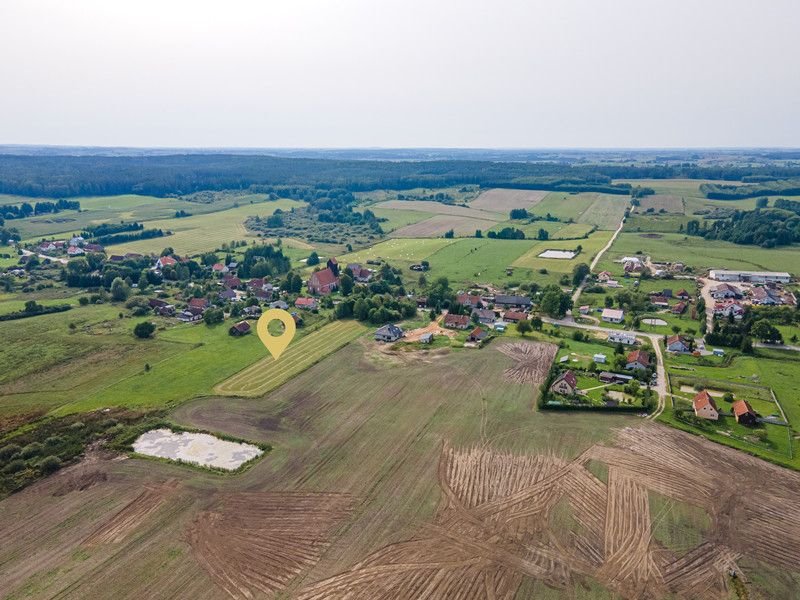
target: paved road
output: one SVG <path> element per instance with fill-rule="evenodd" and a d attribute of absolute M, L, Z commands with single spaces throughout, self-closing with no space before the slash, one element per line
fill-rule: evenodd
<path fill-rule="evenodd" d="M 792 345 L 771 344 L 767 343 L 758 342 L 754 343 L 754 347 L 781 350 L 797 351 L 800 352 L 800 346 Z"/>
<path fill-rule="evenodd" d="M 660 342 L 663 336 L 659 334 L 636 331 L 631 331 L 638 337 L 644 337 L 649 339 L 653 347 L 657 360 L 657 383 L 655 389 L 658 395 L 658 404 L 656 410 L 647 417 L 649 419 L 655 419 L 662 413 L 665 407 L 668 393 L 666 382 L 666 374 L 663 354 L 660 346 Z M 612 333 L 617 332 L 620 330 L 594 325 L 588 325 L 575 322 L 571 317 L 559 320 L 545 317 L 541 319 L 546 323 L 571 327 L 607 333 Z"/>

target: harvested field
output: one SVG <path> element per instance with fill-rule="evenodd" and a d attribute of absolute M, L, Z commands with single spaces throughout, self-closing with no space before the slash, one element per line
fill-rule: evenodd
<path fill-rule="evenodd" d="M 233 598 L 253 598 L 261 594 L 270 596 L 284 589 L 291 580 L 315 563 L 330 543 L 331 533 L 350 515 L 354 502 L 353 498 L 345 494 L 288 492 L 226 494 L 210 511 L 204 511 L 197 516 L 189 533 L 189 539 L 198 561 L 223 590 Z"/>
<path fill-rule="evenodd" d="M 516 364 L 504 371 L 504 375 L 510 380 L 519 383 L 532 383 L 537 386 L 542 383 L 555 357 L 558 348 L 553 344 L 538 342 L 515 342 L 498 345 L 496 349 L 514 360 Z"/>
<path fill-rule="evenodd" d="M 469 203 L 472 208 L 500 213 L 507 213 L 513 209 L 522 208 L 527 209 L 532 207 L 541 202 L 549 192 L 545 191 L 527 190 L 503 189 L 491 189 L 481 193 L 477 198 Z"/>
<path fill-rule="evenodd" d="M 408 210 L 425 212 L 434 214 L 466 217 L 496 221 L 506 220 L 507 215 L 483 210 L 456 205 L 446 204 L 438 202 L 413 200 L 413 201 L 392 200 L 376 204 L 374 208 L 385 209 Z"/>
<path fill-rule="evenodd" d="M 452 229 L 456 236 L 474 236 L 476 230 L 486 231 L 495 226 L 496 220 L 478 219 L 472 217 L 451 215 L 437 215 L 427 219 L 398 229 L 392 233 L 392 237 L 403 238 L 430 238 L 443 236 L 447 232 Z"/>
<path fill-rule="evenodd" d="M 663 212 L 677 214 L 684 214 L 684 206 L 683 199 L 679 196 L 663 194 L 657 194 L 643 197 L 639 199 L 640 205 L 636 212 L 644 213 L 651 212 L 659 213 Z"/>

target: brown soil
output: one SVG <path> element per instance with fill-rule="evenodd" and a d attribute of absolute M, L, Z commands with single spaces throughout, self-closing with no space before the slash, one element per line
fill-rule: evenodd
<path fill-rule="evenodd" d="M 266 492 L 262 493 L 236 493 L 224 495 L 215 507 L 198 515 L 189 531 L 189 539 L 198 561 L 213 579 L 233 598 L 252 598 L 262 595 L 270 596 L 282 590 L 303 571 L 315 563 L 329 544 L 331 532 L 349 516 L 353 505 L 353 498 L 345 494 L 289 492 Z"/>
<path fill-rule="evenodd" d="M 410 342 L 418 341 L 423 334 L 432 333 L 435 335 L 444 335 L 450 338 L 455 336 L 455 331 L 441 327 L 438 322 L 433 321 L 425 327 L 416 329 L 406 332 L 403 341 Z"/>
<path fill-rule="evenodd" d="M 504 374 L 508 379 L 520 383 L 532 383 L 536 385 L 541 384 L 544 380 L 557 351 L 557 347 L 552 344 L 540 342 L 515 342 L 495 346 L 499 351 L 516 361 L 515 365 L 505 370 Z"/>
<path fill-rule="evenodd" d="M 586 578 L 593 578 L 623 598 L 655 599 L 664 597 L 714 599 L 729 598 L 729 571 L 743 575 L 737 563 L 742 553 L 793 570 L 800 568 L 800 520 L 796 490 L 800 477 L 737 453 L 708 454 L 705 442 L 661 427 L 650 426 L 620 431 L 616 447 L 594 446 L 571 462 L 551 455 L 518 455 L 479 448 L 460 450 L 444 447 L 438 473 L 442 499 L 435 520 L 411 539 L 382 548 L 343 573 L 307 587 L 299 596 L 305 599 L 355 598 L 514 598 L 524 577 L 534 578 L 556 588 L 570 589 Z M 666 549 L 652 538 L 649 491 L 699 504 L 713 517 L 712 537 L 681 555 Z M 550 527 L 552 512 L 566 500 L 575 527 Z M 608 484 L 599 480 L 585 468 L 592 459 L 608 465 Z M 743 495 L 731 506 L 719 500 Z"/>

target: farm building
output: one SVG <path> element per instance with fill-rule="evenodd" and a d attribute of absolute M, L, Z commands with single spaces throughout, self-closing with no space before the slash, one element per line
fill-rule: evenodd
<path fill-rule="evenodd" d="M 315 298 L 305 297 L 298 297 L 295 302 L 295 307 L 300 309 L 309 310 L 315 310 L 319 307 Z"/>
<path fill-rule="evenodd" d="M 428 333 L 422 334 L 419 339 L 419 342 L 424 344 L 428 344 L 432 343 L 433 339 L 433 333 L 429 332 Z"/>
<path fill-rule="evenodd" d="M 515 323 L 520 321 L 527 320 L 528 316 L 526 313 L 517 311 L 506 311 L 503 316 L 504 320 L 510 322 L 515 322 Z"/>
<path fill-rule="evenodd" d="M 509 308 L 528 309 L 531 305 L 531 300 L 528 296 L 510 295 L 497 295 L 495 298 L 495 306 L 508 309 Z"/>
<path fill-rule="evenodd" d="M 665 296 L 658 294 L 650 296 L 650 302 L 655 306 L 664 308 L 669 307 L 669 301 Z"/>
<path fill-rule="evenodd" d="M 470 325 L 470 320 L 467 315 L 463 315 L 447 314 L 444 318 L 444 326 L 448 328 L 457 329 L 465 329 Z"/>
<path fill-rule="evenodd" d="M 683 314 L 686 310 L 687 306 L 685 302 L 679 302 L 671 308 L 672 315 L 673 314 L 678 315 Z"/>
<path fill-rule="evenodd" d="M 606 322 L 617 323 L 621 323 L 624 319 L 624 310 L 619 309 L 604 308 L 601 314 L 601 319 Z"/>
<path fill-rule="evenodd" d="M 315 295 L 327 295 L 339 288 L 339 276 L 329 267 L 312 273 L 307 283 L 309 293 Z"/>
<path fill-rule="evenodd" d="M 489 325 L 495 322 L 495 314 L 493 310 L 475 308 L 472 312 L 472 316 L 477 318 L 478 322 Z"/>
<path fill-rule="evenodd" d="M 680 289 L 675 295 L 678 299 L 683 300 L 689 300 L 690 296 L 688 292 L 684 289 Z"/>
<path fill-rule="evenodd" d="M 251 329 L 250 324 L 246 321 L 241 321 L 233 325 L 229 330 L 229 334 L 233 336 L 243 336 L 249 333 Z"/>
<path fill-rule="evenodd" d="M 713 298 L 717 300 L 726 299 L 737 299 L 742 298 L 743 295 L 740 289 L 727 283 L 724 283 L 712 289 L 710 293 Z"/>
<path fill-rule="evenodd" d="M 757 416 L 748 402 L 744 400 L 736 400 L 732 406 L 732 411 L 737 422 L 744 425 L 751 426 L 755 425 L 757 421 Z"/>
<path fill-rule="evenodd" d="M 651 364 L 649 353 L 642 350 L 634 350 L 628 354 L 626 361 L 626 369 L 633 370 L 641 370 L 649 368 Z"/>
<path fill-rule="evenodd" d="M 712 270 L 708 273 L 710 278 L 718 281 L 735 282 L 770 283 L 788 283 L 792 280 L 790 274 L 786 272 L 770 272 L 748 271 L 716 270 Z"/>
<path fill-rule="evenodd" d="M 478 343 L 484 340 L 488 335 L 488 333 L 480 327 L 477 327 L 471 331 L 468 337 L 468 342 Z"/>
<path fill-rule="evenodd" d="M 598 377 L 599 381 L 603 383 L 611 383 L 624 384 L 633 379 L 632 376 L 611 372 L 601 372 Z"/>
<path fill-rule="evenodd" d="M 463 306 L 471 308 L 479 308 L 481 305 L 481 297 L 477 295 L 473 294 L 465 293 L 458 293 L 456 299 L 456 301 Z"/>
<path fill-rule="evenodd" d="M 182 322 L 197 322 L 202 320 L 203 318 L 202 312 L 195 312 L 188 309 L 181 312 L 177 315 L 177 319 Z"/>
<path fill-rule="evenodd" d="M 375 333 L 374 337 L 376 341 L 389 342 L 395 342 L 403 336 L 403 330 L 397 326 L 390 323 L 379 328 Z"/>
<path fill-rule="evenodd" d="M 574 395 L 577 389 L 577 379 L 575 375 L 572 371 L 568 370 L 561 373 L 550 386 L 550 391 L 557 394 L 569 396 L 570 395 Z"/>
<path fill-rule="evenodd" d="M 611 343 L 620 343 L 626 345 L 632 345 L 636 344 L 636 340 L 635 335 L 630 333 L 624 332 L 613 332 L 608 334 L 607 341 Z"/>
<path fill-rule="evenodd" d="M 693 406 L 694 412 L 697 417 L 716 421 L 719 419 L 719 415 L 718 410 L 713 399 L 707 390 L 702 390 L 693 398 Z"/>
<path fill-rule="evenodd" d="M 684 353 L 689 352 L 691 347 L 689 340 L 680 335 L 672 335 L 667 338 L 666 343 L 666 349 L 671 352 Z"/>
<path fill-rule="evenodd" d="M 210 303 L 206 298 L 191 298 L 188 303 L 189 308 L 195 308 L 199 309 L 203 311 L 209 307 Z"/>
<path fill-rule="evenodd" d="M 428 298 L 425 296 L 420 296 L 416 298 L 417 309 L 418 308 L 426 308 L 427 306 Z"/>

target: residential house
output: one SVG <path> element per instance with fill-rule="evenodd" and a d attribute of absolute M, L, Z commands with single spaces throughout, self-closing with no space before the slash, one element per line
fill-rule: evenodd
<path fill-rule="evenodd" d="M 427 307 L 428 298 L 425 296 L 420 296 L 416 298 L 417 309 L 418 308 L 422 309 Z"/>
<path fill-rule="evenodd" d="M 511 309 L 515 308 L 524 310 L 530 308 L 531 304 L 531 300 L 528 296 L 512 295 L 496 295 L 494 304 L 498 308 Z"/>
<path fill-rule="evenodd" d="M 683 301 L 679 302 L 671 308 L 671 313 L 676 315 L 680 315 L 684 313 L 685 312 L 687 308 L 687 304 Z"/>
<path fill-rule="evenodd" d="M 295 302 L 295 307 L 299 309 L 310 310 L 315 310 L 319 307 L 316 298 L 306 297 L 298 297 Z"/>
<path fill-rule="evenodd" d="M 636 344 L 636 338 L 634 334 L 621 331 L 617 332 L 613 332 L 608 334 L 607 341 L 611 343 L 620 343 L 624 345 L 632 345 Z"/>
<path fill-rule="evenodd" d="M 232 289 L 238 289 L 241 287 L 242 283 L 238 277 L 226 275 L 223 281 L 224 285 Z"/>
<path fill-rule="evenodd" d="M 740 289 L 727 283 L 723 283 L 711 290 L 710 294 L 715 300 L 732 299 L 738 299 L 742 298 L 742 293 Z"/>
<path fill-rule="evenodd" d="M 485 339 L 488 335 L 488 333 L 480 327 L 477 327 L 471 331 L 469 335 L 467 340 L 468 342 L 479 343 Z"/>
<path fill-rule="evenodd" d="M 470 308 L 477 308 L 481 307 L 481 300 L 480 296 L 468 293 L 458 293 L 456 299 L 456 301 L 463 306 Z"/>
<path fill-rule="evenodd" d="M 661 295 L 650 295 L 650 303 L 658 307 L 664 308 L 669 307 L 669 302 L 667 298 Z"/>
<path fill-rule="evenodd" d="M 229 268 L 225 265 L 221 263 L 217 263 L 212 266 L 212 271 L 216 274 L 222 274 L 227 273 L 229 272 Z"/>
<path fill-rule="evenodd" d="M 191 298 L 188 302 L 189 308 L 195 308 L 204 311 L 209 307 L 210 303 L 206 298 Z"/>
<path fill-rule="evenodd" d="M 309 293 L 316 295 L 327 295 L 338 289 L 340 282 L 338 275 L 329 267 L 312 273 L 307 283 Z M 329 262 L 336 259 L 330 259 Z"/>
<path fill-rule="evenodd" d="M 680 335 L 673 335 L 668 337 L 665 344 L 667 351 L 679 353 L 686 353 L 690 351 L 691 345 L 689 340 Z"/>
<path fill-rule="evenodd" d="M 776 290 L 763 287 L 756 287 L 751 290 L 751 299 L 753 304 L 765 306 L 775 306 L 784 304 L 784 297 Z"/>
<path fill-rule="evenodd" d="M 528 314 L 523 312 L 515 311 L 508 311 L 503 314 L 503 319 L 508 322 L 514 322 L 514 323 L 528 319 Z"/>
<path fill-rule="evenodd" d="M 366 283 L 370 281 L 373 275 L 373 271 L 357 263 L 352 263 L 347 265 L 346 270 L 350 270 L 352 274 L 353 280 L 360 283 Z"/>
<path fill-rule="evenodd" d="M 81 236 L 73 236 L 69 241 L 69 246 L 82 246 L 85 241 L 83 237 Z"/>
<path fill-rule="evenodd" d="M 732 403 L 732 411 L 735 418 L 738 423 L 748 426 L 754 426 L 757 422 L 757 415 L 747 401 L 743 400 L 738 400 Z"/>
<path fill-rule="evenodd" d="M 233 336 L 243 336 L 249 333 L 251 329 L 250 324 L 246 321 L 241 321 L 233 325 L 229 330 L 229 334 Z"/>
<path fill-rule="evenodd" d="M 379 328 L 375 333 L 374 337 L 376 341 L 387 342 L 394 342 L 402 338 L 404 334 L 401 328 L 393 324 L 388 324 Z"/>
<path fill-rule="evenodd" d="M 163 256 L 158 258 L 155 264 L 156 268 L 160 270 L 166 267 L 174 267 L 178 261 L 174 258 L 170 256 Z"/>
<path fill-rule="evenodd" d="M 177 316 L 177 320 L 184 322 L 197 322 L 202 320 L 203 316 L 202 312 L 197 312 L 190 309 L 187 309 L 180 312 Z"/>
<path fill-rule="evenodd" d="M 467 329 L 470 324 L 470 318 L 466 315 L 459 315 L 448 313 L 444 318 L 444 326 L 448 328 L 457 329 Z"/>
<path fill-rule="evenodd" d="M 733 300 L 727 300 L 720 302 L 716 302 L 713 310 L 715 316 L 726 317 L 730 317 L 732 316 L 737 320 L 741 319 L 745 312 L 745 308 L 739 303 Z"/>
<path fill-rule="evenodd" d="M 163 316 L 174 316 L 175 312 L 175 306 L 163 300 L 157 298 L 153 298 L 148 301 L 149 306 L 153 310 L 155 314 Z"/>
<path fill-rule="evenodd" d="M 678 299 L 683 300 L 687 300 L 691 299 L 689 294 L 685 289 L 680 289 L 675 295 Z"/>
<path fill-rule="evenodd" d="M 608 271 L 601 271 L 597 276 L 598 281 L 602 282 L 606 282 L 611 279 L 613 278 L 612 274 Z"/>
<path fill-rule="evenodd" d="M 67 251 L 68 256 L 73 257 L 83 255 L 85 254 L 85 251 L 81 248 L 77 246 L 70 246 Z"/>
<path fill-rule="evenodd" d="M 575 394 L 577 389 L 577 379 L 575 375 L 572 371 L 568 370 L 561 373 L 550 386 L 550 391 L 561 395 L 570 396 Z"/>
<path fill-rule="evenodd" d="M 583 305 L 579 307 L 579 313 L 582 315 L 587 315 L 590 311 L 591 309 L 589 305 Z"/>
<path fill-rule="evenodd" d="M 255 278 L 248 281 L 246 285 L 247 289 L 251 291 L 262 290 L 266 282 L 265 282 L 264 278 Z"/>
<path fill-rule="evenodd" d="M 493 310 L 487 309 L 476 308 L 472 310 L 471 316 L 477 319 L 479 323 L 490 325 L 495 322 L 495 314 Z"/>
<path fill-rule="evenodd" d="M 86 252 L 97 253 L 104 253 L 105 251 L 103 246 L 99 244 L 93 243 L 86 243 L 83 247 Z"/>
<path fill-rule="evenodd" d="M 286 302 L 282 300 L 277 300 L 270 303 L 269 306 L 272 309 L 277 309 L 286 310 L 289 308 L 289 304 Z"/>
<path fill-rule="evenodd" d="M 252 306 L 248 306 L 243 309 L 243 313 L 246 318 L 259 318 L 262 313 L 262 308 L 256 304 Z"/>
<path fill-rule="evenodd" d="M 620 309 L 604 308 L 601 314 L 601 319 L 606 322 L 617 323 L 623 322 L 624 318 L 624 311 Z"/>
<path fill-rule="evenodd" d="M 648 352 L 641 350 L 634 350 L 628 354 L 626 361 L 626 369 L 631 370 L 635 369 L 638 370 L 643 370 L 649 368 L 651 365 L 650 357 Z"/>
<path fill-rule="evenodd" d="M 718 410 L 714 400 L 708 392 L 707 390 L 702 390 L 693 398 L 693 407 L 696 417 L 717 421 L 719 418 Z"/>
<path fill-rule="evenodd" d="M 234 302 L 238 300 L 238 297 L 235 291 L 230 289 L 226 289 L 218 293 L 219 300 L 228 301 Z"/>
<path fill-rule="evenodd" d="M 600 364 L 605 364 L 607 359 L 606 355 L 601 353 L 597 353 L 593 355 L 593 362 Z"/>

